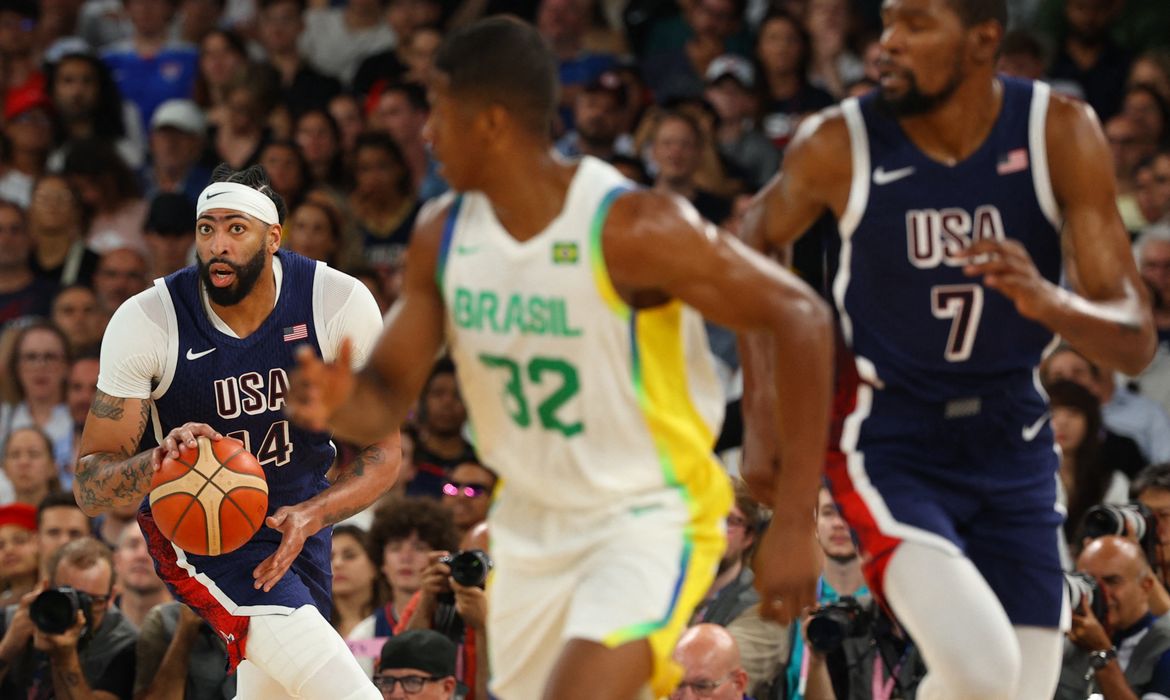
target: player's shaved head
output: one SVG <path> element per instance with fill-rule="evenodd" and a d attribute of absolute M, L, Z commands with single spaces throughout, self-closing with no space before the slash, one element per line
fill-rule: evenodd
<path fill-rule="evenodd" d="M 458 98 L 468 97 L 482 101 L 486 105 L 497 104 L 502 106 L 533 134 L 546 136 L 550 131 L 558 97 L 558 77 L 556 60 L 543 38 L 534 27 L 515 18 L 505 16 L 490 18 L 465 26 L 450 33 L 439 48 L 434 60 L 436 70 L 447 77 L 450 93 Z"/>

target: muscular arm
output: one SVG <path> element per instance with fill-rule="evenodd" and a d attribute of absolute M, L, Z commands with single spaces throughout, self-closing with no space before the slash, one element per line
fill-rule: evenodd
<path fill-rule="evenodd" d="M 84 676 L 75 648 L 67 652 L 53 656 L 51 662 L 51 675 L 55 697 L 61 700 L 118 700 L 117 696 L 109 692 L 92 690 Z"/>
<path fill-rule="evenodd" d="M 80 456 L 73 485 L 74 493 L 82 510 L 91 517 L 115 507 L 136 504 L 149 490 L 152 473 L 152 451 L 135 452 L 145 430 L 150 414 L 150 406 L 147 400 L 111 396 L 98 389 L 92 404 L 81 437 Z"/>
<path fill-rule="evenodd" d="M 305 503 L 318 518 L 322 527 L 340 522 L 367 508 L 385 493 L 396 482 L 402 459 L 400 435 L 396 431 L 391 437 L 367 447 L 360 452 L 350 465 L 340 471 L 336 480 L 332 485 Z"/>
<path fill-rule="evenodd" d="M 1151 311 L 1116 204 L 1116 186 L 1111 170 L 1112 159 L 1098 122 L 1087 106 L 1053 95 L 1047 125 L 1048 154 L 1054 192 L 1065 219 L 1064 235 L 1071 254 L 1078 295 L 1055 289 L 1051 302 L 1039 307 L 1035 317 L 1097 363 L 1135 376 L 1151 361 L 1157 340 Z"/>

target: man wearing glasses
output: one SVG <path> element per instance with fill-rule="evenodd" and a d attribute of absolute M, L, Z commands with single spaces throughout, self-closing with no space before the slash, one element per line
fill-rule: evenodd
<path fill-rule="evenodd" d="M 388 639 L 382 650 L 378 671 L 373 680 L 386 699 L 399 700 L 410 697 L 414 700 L 454 700 L 456 684 L 455 676 L 456 646 L 446 636 L 431 630 L 411 630 Z"/>
<path fill-rule="evenodd" d="M 61 634 L 50 634 L 37 629 L 28 616 L 28 608 L 41 590 L 28 594 L 18 605 L 8 607 L 1 619 L 6 631 L 0 643 L 0 697 L 59 698 L 89 697 L 101 700 L 130 697 L 133 691 L 136 630 L 111 603 L 114 581 L 112 554 L 108 547 L 93 538 L 85 537 L 70 542 L 59 549 L 49 561 L 50 588 L 67 586 L 90 597 L 88 613 L 79 612 L 76 624 Z"/>

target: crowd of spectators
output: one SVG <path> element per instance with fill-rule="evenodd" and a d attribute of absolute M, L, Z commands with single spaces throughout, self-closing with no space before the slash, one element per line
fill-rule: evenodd
<path fill-rule="evenodd" d="M 535 24 L 560 61 L 561 105 L 552 132 L 562 156 L 607 159 L 635 182 L 687 198 L 708 219 L 735 231 L 748 199 L 776 173 L 801 121 L 813 112 L 875 88 L 880 73 L 880 0 L 9 0 L 0 4 L 0 364 L 0 575 L 0 697 L 60 697 L 69 672 L 78 668 L 97 698 L 233 697 L 235 681 L 223 673 L 223 644 L 198 618 L 170 598 L 153 572 L 131 509 L 89 520 L 69 495 L 82 425 L 94 394 L 103 329 L 120 303 L 193 260 L 194 202 L 216 164 L 263 165 L 288 207 L 283 246 L 349 272 L 367 284 L 384 312 L 396 299 L 414 221 L 425 203 L 447 191 L 441 168 L 426 147 L 426 77 L 445 32 L 487 14 L 509 12 Z M 1143 497 L 1162 523 L 1160 547 L 1170 547 L 1170 478 L 1143 470 L 1170 457 L 1170 3 L 1115 0 L 1009 0 L 1012 21 L 999 62 L 1002 73 L 1045 81 L 1095 108 L 1112 149 L 1120 213 L 1135 242 L 1134 253 L 1150 291 L 1162 344 L 1150 369 L 1133 378 L 1093 364 L 1072 347 L 1060 347 L 1039 368 L 1051 398 L 1061 469 L 1068 565 L 1101 552 L 1082 553 L 1081 517 L 1095 506 Z M 334 530 L 334 625 L 388 695 L 487 697 L 483 592 L 449 582 L 445 553 L 488 547 L 483 526 L 497 476 L 475 456 L 452 364 L 437 363 L 404 432 L 401 480 L 376 506 Z M 711 591 L 692 622 L 725 627 L 730 637 L 702 627 L 680 647 L 679 660 L 704 659 L 711 673 L 685 676 L 693 693 L 724 677 L 737 696 L 798 697 L 826 692 L 800 632 L 764 620 L 752 587 L 751 553 L 767 515 L 741 491 L 727 523 L 730 546 Z M 826 566 L 821 602 L 866 595 L 847 530 L 829 499 L 818 512 Z M 90 626 L 80 640 L 42 634 L 28 621 L 28 603 L 47 586 L 71 585 L 91 597 Z M 822 286 L 823 235 L 834 224 L 822 221 L 798 246 L 794 264 L 813 285 Z M 738 360 L 717 328 L 710 330 L 731 407 L 735 405 Z M 382 651 L 382 642 L 408 630 L 440 630 Z M 1156 579 L 1170 580 L 1159 560 Z"/>

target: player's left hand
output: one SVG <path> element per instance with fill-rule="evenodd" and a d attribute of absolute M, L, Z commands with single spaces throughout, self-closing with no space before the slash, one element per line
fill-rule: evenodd
<path fill-rule="evenodd" d="M 301 551 L 307 538 L 321 529 L 315 518 L 302 506 L 283 506 L 266 519 L 265 524 L 269 527 L 282 533 L 281 543 L 275 552 L 263 561 L 254 569 L 255 589 L 262 589 L 267 592 L 282 578 Z"/>
<path fill-rule="evenodd" d="M 760 608 L 762 616 L 787 625 L 816 605 L 816 585 L 821 569 L 820 548 L 810 524 L 786 524 L 774 518 L 761 539 L 754 565 L 756 575 L 755 585 L 760 594 Z"/>
<path fill-rule="evenodd" d="M 1018 241 L 1009 239 L 1001 240 L 984 239 L 977 242 L 967 249 L 969 257 L 963 273 L 970 277 L 982 277 L 983 284 L 987 287 L 999 291 L 1014 303 L 1018 312 L 1026 318 L 1041 321 L 1047 316 L 1049 310 L 1058 304 L 1059 289 L 1040 274 L 1026 248 Z"/>
<path fill-rule="evenodd" d="M 1090 608 L 1082 604 L 1081 608 L 1074 612 L 1072 616 L 1072 624 L 1068 634 L 1069 640 L 1079 647 L 1089 651 L 1096 651 L 1112 648 L 1112 641 L 1101 623 Z"/>
<path fill-rule="evenodd" d="M 37 629 L 34 633 L 34 648 L 52 655 L 68 651 L 76 648 L 85 629 L 86 623 L 84 613 L 78 609 L 74 626 L 60 634 L 50 634 Z"/>

